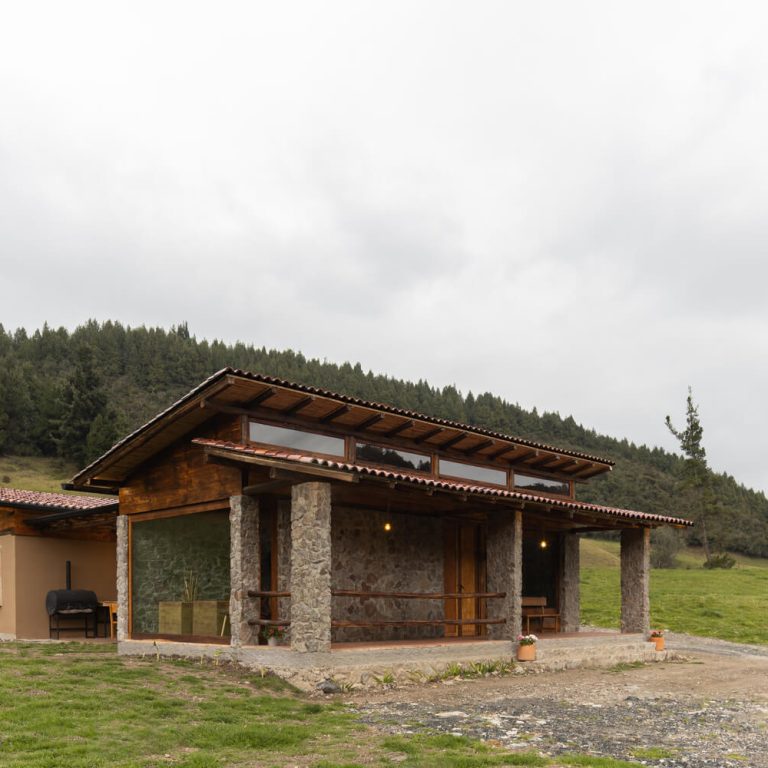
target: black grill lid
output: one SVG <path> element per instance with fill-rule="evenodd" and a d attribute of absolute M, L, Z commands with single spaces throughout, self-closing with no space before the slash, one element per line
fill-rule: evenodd
<path fill-rule="evenodd" d="M 98 605 L 98 601 L 95 592 L 88 590 L 71 590 L 62 589 L 49 591 L 46 596 L 46 609 L 49 616 L 58 613 L 78 611 L 78 612 L 95 610 Z"/>

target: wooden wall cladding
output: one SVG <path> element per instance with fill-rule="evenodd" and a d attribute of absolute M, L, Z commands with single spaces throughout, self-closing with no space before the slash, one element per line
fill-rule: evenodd
<path fill-rule="evenodd" d="M 120 489 L 120 514 L 133 514 L 175 508 L 227 499 L 241 491 L 242 481 L 240 469 L 205 462 L 204 451 L 198 446 L 193 446 L 190 442 L 193 437 L 207 437 L 236 442 L 241 442 L 241 422 L 239 417 L 227 416 L 215 420 L 193 434 L 189 434 L 138 469 Z"/>

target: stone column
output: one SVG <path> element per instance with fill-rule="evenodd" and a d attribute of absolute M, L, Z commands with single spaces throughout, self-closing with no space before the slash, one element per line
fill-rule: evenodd
<path fill-rule="evenodd" d="M 578 533 L 571 532 L 562 534 L 560 541 L 560 611 L 561 631 L 566 632 L 578 632 L 580 627 L 580 539 Z"/>
<path fill-rule="evenodd" d="M 326 652 L 330 650 L 331 636 L 331 487 L 328 483 L 308 482 L 292 486 L 291 525 L 291 649 L 300 652 Z"/>
<path fill-rule="evenodd" d="M 506 618 L 506 624 L 488 625 L 488 636 L 492 639 L 504 639 L 515 640 L 522 628 L 522 510 L 505 510 L 491 513 L 488 518 L 486 557 L 487 588 L 489 592 L 506 592 L 506 597 L 502 599 L 488 599 L 487 604 L 487 618 Z"/>
<path fill-rule="evenodd" d="M 255 497 L 238 495 L 230 497 L 230 608 L 231 646 L 238 647 L 257 642 L 259 628 L 248 624 L 249 620 L 258 618 L 260 600 L 247 597 L 248 589 L 259 589 L 260 583 L 259 503 Z"/>
<path fill-rule="evenodd" d="M 118 609 L 117 614 L 117 639 L 120 643 L 128 638 L 129 594 L 129 521 L 127 515 L 118 515 L 116 519 L 116 532 L 117 536 L 116 551 L 116 576 Z"/>
<path fill-rule="evenodd" d="M 621 631 L 628 633 L 648 633 L 650 626 L 649 586 L 650 560 L 650 528 L 645 527 L 638 529 L 625 529 L 621 531 Z"/>

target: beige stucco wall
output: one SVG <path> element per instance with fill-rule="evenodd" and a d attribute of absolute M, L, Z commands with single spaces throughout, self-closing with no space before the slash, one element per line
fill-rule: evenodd
<path fill-rule="evenodd" d="M 13 639 L 16 633 L 15 570 L 15 545 L 16 537 L 9 534 L 0 536 L 0 640 Z"/>
<path fill-rule="evenodd" d="M 45 638 L 49 637 L 48 618 L 45 608 L 45 598 L 48 590 L 65 588 L 65 564 L 68 559 L 72 565 L 72 589 L 89 589 L 95 592 L 99 600 L 116 600 L 116 546 L 114 542 L 101 542 L 19 536 L 15 538 L 16 589 L 16 633 L 19 638 Z M 66 632 L 62 637 L 75 635 Z"/>

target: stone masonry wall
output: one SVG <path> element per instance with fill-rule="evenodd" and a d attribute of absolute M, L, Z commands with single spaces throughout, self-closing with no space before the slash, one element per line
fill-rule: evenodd
<path fill-rule="evenodd" d="M 561 631 L 566 632 L 578 632 L 580 625 L 580 540 L 578 534 L 572 533 L 565 533 L 561 535 L 560 552 L 560 603 Z"/>
<path fill-rule="evenodd" d="M 506 618 L 506 624 L 488 625 L 488 636 L 492 639 L 515 639 L 521 630 L 522 562 L 522 513 L 518 510 L 512 511 L 504 510 L 490 514 L 488 520 L 486 574 L 488 592 L 507 592 L 506 598 L 487 600 L 487 618 Z"/>
<path fill-rule="evenodd" d="M 649 585 L 650 563 L 650 528 L 621 530 L 621 631 L 648 633 L 650 624 Z"/>
<path fill-rule="evenodd" d="M 247 624 L 250 619 L 257 618 L 259 601 L 247 597 L 247 590 L 258 587 L 260 578 L 259 509 L 258 501 L 252 497 L 238 495 L 230 498 L 230 609 L 231 643 L 234 647 L 258 642 L 258 628 Z"/>
<path fill-rule="evenodd" d="M 116 548 L 117 571 L 116 575 L 118 608 L 117 617 L 117 641 L 124 641 L 128 636 L 129 596 L 129 548 L 128 544 L 129 538 L 128 533 L 129 521 L 126 515 L 118 515 L 116 522 L 117 541 Z"/>
<path fill-rule="evenodd" d="M 308 482 L 292 486 L 291 517 L 291 649 L 300 652 L 322 652 L 330 650 L 331 632 L 331 487 L 328 483 Z"/>
<path fill-rule="evenodd" d="M 397 592 L 440 592 L 444 591 L 443 560 L 443 522 L 437 518 L 360 509 L 334 507 L 332 514 L 332 583 L 334 589 Z M 443 600 L 333 597 L 333 620 L 368 620 L 443 619 Z M 442 625 L 410 627 L 336 628 L 333 634 L 334 641 L 390 640 L 439 637 L 443 635 Z M 392 531 L 384 531 L 384 522 L 392 522 Z"/>

